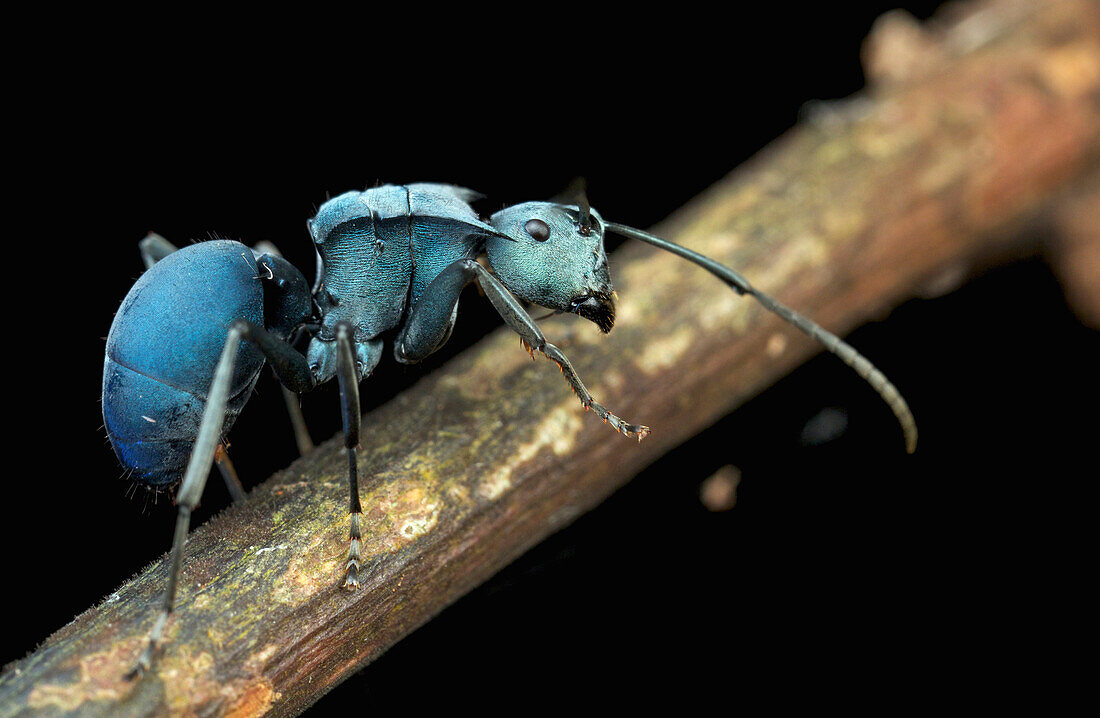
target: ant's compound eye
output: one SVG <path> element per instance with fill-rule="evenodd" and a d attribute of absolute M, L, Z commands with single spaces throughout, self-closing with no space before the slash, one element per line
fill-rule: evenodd
<path fill-rule="evenodd" d="M 537 241 L 543 242 L 549 239 L 550 235 L 550 227 L 543 221 L 539 219 L 530 219 L 524 226 L 525 231 L 533 238 Z"/>

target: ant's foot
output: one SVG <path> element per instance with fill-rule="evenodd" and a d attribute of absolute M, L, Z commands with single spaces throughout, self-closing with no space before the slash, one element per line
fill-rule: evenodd
<path fill-rule="evenodd" d="M 158 617 L 150 634 L 146 645 L 135 664 L 124 676 L 124 681 L 133 681 L 139 678 L 151 669 L 158 648 L 158 644 L 162 638 L 169 614 L 167 611 L 163 611 Z"/>
<path fill-rule="evenodd" d="M 610 412 L 607 408 L 591 399 L 584 405 L 585 411 L 592 410 L 606 424 L 610 425 L 614 430 L 626 437 L 636 437 L 639 442 L 651 433 L 649 426 L 632 424 L 627 422 L 620 417 Z"/>
<path fill-rule="evenodd" d="M 151 667 L 152 656 L 152 652 L 148 646 L 139 658 L 137 662 L 124 676 L 125 682 L 132 682 L 142 677 L 147 670 Z"/>
<path fill-rule="evenodd" d="M 351 522 L 349 533 L 349 543 L 348 557 L 345 569 L 344 589 L 357 590 L 360 586 L 358 575 L 361 564 L 360 541 L 361 541 L 360 520 L 361 512 L 354 512 L 350 514 Z"/>

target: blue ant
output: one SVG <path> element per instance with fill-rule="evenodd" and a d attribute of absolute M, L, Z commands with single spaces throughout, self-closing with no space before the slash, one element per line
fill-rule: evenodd
<path fill-rule="evenodd" d="M 178 512 L 164 603 L 129 679 L 150 669 L 172 610 L 192 511 L 199 501 L 213 463 L 217 462 L 235 499 L 244 496 L 224 450 L 223 439 L 247 401 L 266 362 L 291 397 L 338 379 L 350 492 L 350 531 L 343 585 L 351 590 L 359 587 L 361 506 L 358 492 L 357 453 L 361 420 L 358 385 L 382 360 L 384 333 L 397 329 L 392 350 L 397 361 L 412 365 L 438 350 L 451 336 L 462 289 L 475 280 L 507 325 L 519 334 L 529 352 L 539 351 L 558 364 L 582 404 L 623 435 L 644 439 L 650 428 L 626 422 L 593 399 L 561 349 L 548 342 L 519 300 L 587 318 L 606 334 L 614 325 L 615 309 L 604 241 L 605 231 L 652 244 L 705 268 L 740 294 L 751 296 L 836 354 L 874 387 L 898 417 L 911 453 L 918 435 L 912 413 L 895 387 L 869 361 L 836 336 L 758 290 L 736 271 L 683 247 L 628 226 L 605 221 L 582 196 L 575 205 L 534 201 L 505 208 L 483 221 L 469 204 L 480 196 L 462 187 L 422 183 L 348 192 L 325 202 L 307 225 L 317 251 L 317 276 L 313 286 L 272 247 L 252 249 L 233 240 L 208 241 L 180 249 L 153 235 L 140 247 L 148 269 L 130 290 L 115 317 L 107 340 L 103 384 L 103 412 L 108 435 L 118 458 L 137 480 L 160 490 L 182 482 L 176 497 Z M 308 449 L 308 436 L 295 401 L 288 401 L 300 446 Z M 311 337 L 305 355 L 293 347 L 304 334 Z M 491 270 L 477 261 L 483 253 Z"/>

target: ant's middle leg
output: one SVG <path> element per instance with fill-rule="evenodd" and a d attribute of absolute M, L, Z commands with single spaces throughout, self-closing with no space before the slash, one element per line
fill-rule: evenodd
<path fill-rule="evenodd" d="M 143 239 L 139 241 L 139 251 L 146 268 L 146 270 L 151 269 L 153 265 L 178 249 L 176 246 L 160 235 L 154 232 L 149 232 Z"/>
<path fill-rule="evenodd" d="M 301 408 L 298 395 L 283 385 L 281 389 L 292 426 L 299 454 L 303 456 L 311 452 L 314 448 Z M 254 253 L 267 254 L 277 257 L 282 257 L 281 253 L 272 242 L 264 240 L 257 243 L 253 248 Z M 295 331 L 288 340 L 289 344 L 293 346 L 299 334 Z"/>

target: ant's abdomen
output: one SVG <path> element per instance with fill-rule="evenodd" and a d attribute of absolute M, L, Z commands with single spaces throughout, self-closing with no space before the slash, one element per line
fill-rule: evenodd
<path fill-rule="evenodd" d="M 133 478 L 154 486 L 167 486 L 179 481 L 186 467 L 206 403 L 206 398 L 231 322 L 241 318 L 263 326 L 263 291 L 252 250 L 236 241 L 211 241 L 188 246 L 167 256 L 140 277 L 121 304 L 108 335 L 102 389 L 104 425 L 117 457 Z M 241 342 L 222 434 L 227 433 L 248 399 L 265 359 L 251 343 Z"/>

